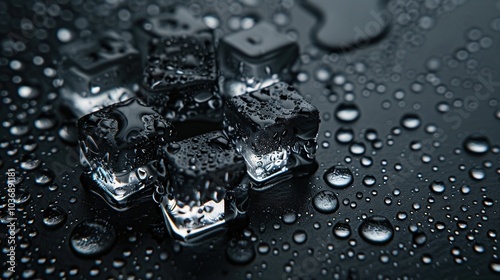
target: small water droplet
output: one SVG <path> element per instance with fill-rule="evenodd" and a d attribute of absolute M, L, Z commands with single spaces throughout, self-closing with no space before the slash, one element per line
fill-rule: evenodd
<path fill-rule="evenodd" d="M 346 239 L 350 237 L 351 233 L 351 228 L 349 224 L 347 223 L 339 222 L 335 224 L 332 231 L 335 237 L 339 238 L 340 239 Z"/>
<path fill-rule="evenodd" d="M 307 240 L 307 234 L 304 230 L 298 229 L 300 230 L 296 230 L 293 234 L 293 241 L 297 244 L 302 244 L 306 242 Z"/>
<path fill-rule="evenodd" d="M 90 257 L 98 256 L 103 254 L 112 248 L 116 240 L 116 234 L 114 229 L 110 223 L 104 220 L 98 219 L 95 219 L 84 221 L 76 226 L 73 230 L 70 237 L 70 245 L 74 252 L 81 256 Z"/>
<path fill-rule="evenodd" d="M 292 211 L 288 211 L 283 215 L 282 220 L 285 224 L 291 224 L 295 223 L 297 219 L 297 215 L 296 213 Z"/>
<path fill-rule="evenodd" d="M 350 143 L 354 138 L 354 131 L 350 128 L 344 127 L 340 127 L 336 132 L 335 137 L 338 142 L 344 144 Z"/>

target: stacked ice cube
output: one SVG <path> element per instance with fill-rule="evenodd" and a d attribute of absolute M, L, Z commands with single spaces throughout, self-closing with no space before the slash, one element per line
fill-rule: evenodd
<path fill-rule="evenodd" d="M 75 116 L 80 117 L 112 104 L 129 99 L 135 96 L 133 88 L 138 80 L 136 69 L 140 69 L 140 54 L 134 46 L 114 32 L 105 32 L 94 37 L 86 37 L 69 43 L 61 47 L 62 60 L 58 71 L 63 80 L 60 92 L 65 106 L 71 110 Z"/>
<path fill-rule="evenodd" d="M 285 82 L 291 78 L 290 68 L 298 54 L 298 46 L 268 23 L 260 23 L 251 29 L 234 33 L 222 38 L 217 50 L 212 33 L 184 8 L 173 8 L 156 17 L 139 21 L 134 31 L 136 43 L 149 56 L 141 58 L 132 45 L 115 34 L 99 36 L 89 45 L 98 49 L 90 54 L 81 45 L 87 44 L 85 40 L 75 41 L 67 46 L 65 61 L 62 65 L 64 84 L 62 90 L 69 105 L 80 97 L 84 100 L 109 89 L 127 85 L 129 81 L 140 80 L 139 98 L 110 104 L 118 100 L 107 98 L 105 102 L 95 102 L 92 110 L 74 110 L 86 114 L 78 122 L 82 164 L 87 167 L 86 173 L 94 182 L 100 193 L 117 208 L 131 205 L 145 193 L 151 194 L 160 205 L 167 227 L 175 238 L 188 242 L 213 233 L 244 214 L 249 185 L 265 185 L 280 179 L 296 176 L 299 169 L 309 169 L 314 163 L 319 120 L 318 110 L 304 99 L 294 87 Z M 184 127 L 188 124 L 201 121 L 218 123 L 225 129 L 213 131 L 185 139 L 176 140 L 174 126 Z M 244 83 L 244 89 L 239 92 L 227 89 L 231 83 Z M 222 94 L 219 85 L 220 71 L 223 75 L 222 84 L 227 90 Z M 106 83 L 96 77 L 107 77 Z"/>

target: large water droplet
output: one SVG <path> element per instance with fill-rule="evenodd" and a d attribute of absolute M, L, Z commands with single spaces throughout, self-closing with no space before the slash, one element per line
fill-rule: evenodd
<path fill-rule="evenodd" d="M 489 140 L 485 136 L 479 135 L 471 135 L 464 140 L 463 145 L 465 150 L 470 153 L 473 154 L 479 155 L 484 154 L 488 152 L 490 148 Z"/>
<path fill-rule="evenodd" d="M 55 228 L 59 227 L 64 224 L 67 218 L 67 214 L 63 209 L 58 206 L 57 206 L 46 208 L 43 214 L 43 225 L 47 227 L 48 228 Z"/>
<path fill-rule="evenodd" d="M 496 273 L 500 273 L 500 260 L 493 260 L 495 261 L 491 261 L 490 265 L 490 269 L 494 272 Z"/>
<path fill-rule="evenodd" d="M 25 204 L 30 200 L 31 196 L 27 191 L 20 189 L 21 190 L 16 190 L 14 201 L 15 204 L 21 206 Z"/>
<path fill-rule="evenodd" d="M 336 188 L 345 188 L 353 184 L 353 175 L 351 171 L 348 167 L 340 165 L 338 165 L 330 168 L 325 172 L 324 177 L 325 182 L 331 187 Z"/>
<path fill-rule="evenodd" d="M 29 171 L 33 170 L 37 168 L 41 165 L 41 160 L 39 159 L 35 156 L 26 156 L 20 164 L 20 167 L 24 170 Z"/>
<path fill-rule="evenodd" d="M 328 214 L 334 213 L 338 208 L 339 206 L 338 199 L 336 195 L 331 191 L 327 190 L 325 190 L 316 194 L 313 198 L 313 205 L 316 210 L 321 213 Z"/>
<path fill-rule="evenodd" d="M 390 222 L 387 218 L 380 216 L 371 216 L 362 222 L 359 228 L 359 233 L 362 238 L 366 241 L 373 244 L 386 244 L 392 239 L 394 234 L 394 230 Z"/>
<path fill-rule="evenodd" d="M 101 255 L 111 249 L 115 242 L 116 238 L 116 234 L 114 228 L 107 221 L 99 219 L 85 221 L 79 224 L 74 228 L 70 238 L 70 244 L 72 249 L 79 255 L 87 257 L 92 257 Z"/>
<path fill-rule="evenodd" d="M 255 257 L 255 250 L 253 245 L 250 240 L 243 238 L 238 239 L 232 239 L 229 243 L 226 249 L 226 256 L 228 260 L 236 264 L 246 264 L 252 261 Z"/>
<path fill-rule="evenodd" d="M 47 168 L 42 168 L 36 172 L 35 178 L 35 182 L 40 185 L 45 185 L 51 182 L 52 182 L 55 177 L 55 175 L 53 171 Z"/>

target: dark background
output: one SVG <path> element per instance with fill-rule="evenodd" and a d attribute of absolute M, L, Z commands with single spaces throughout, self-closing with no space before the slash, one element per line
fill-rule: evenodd
<path fill-rule="evenodd" d="M 166 236 L 161 214 L 155 204 L 145 204 L 126 212 L 116 212 L 81 184 L 79 178 L 81 172 L 76 145 L 62 140 L 60 133 L 66 125 L 74 135 L 74 121 L 61 114 L 52 72 L 56 67 L 60 43 L 56 34 L 62 26 L 72 31 L 74 36 L 86 29 L 92 30 L 119 29 L 126 35 L 135 19 L 144 16 L 147 10 L 168 6 L 174 2 L 154 4 L 144 1 L 63 1 L 1 1 L 0 6 L 0 29 L 2 49 L 0 60 L 1 131 L 0 136 L 0 182 L 6 182 L 6 169 L 13 168 L 22 180 L 17 186 L 17 195 L 29 195 L 29 201 L 17 204 L 18 238 L 16 275 L 5 273 L 7 266 L 2 255 L 3 278 L 87 278 L 146 279 L 373 279 L 473 279 L 499 279 L 499 261 L 497 237 L 499 226 L 498 200 L 500 196 L 499 114 L 498 95 L 500 88 L 500 1 L 397 1 L 403 9 L 392 18 L 386 33 L 373 42 L 344 51 L 332 51 L 316 43 L 314 34 L 321 16 L 299 1 L 255 0 L 227 1 L 181 1 L 196 16 L 217 15 L 221 22 L 215 33 L 219 36 L 236 31 L 230 28 L 238 22 L 265 21 L 283 23 L 278 29 L 299 40 L 301 55 L 294 85 L 319 109 L 321 117 L 317 158 L 319 169 L 311 177 L 283 183 L 267 191 L 252 191 L 248 225 L 202 244 L 185 247 Z M 89 259 L 79 257 L 70 250 L 69 238 L 74 226 L 91 217 L 109 221 L 117 232 L 117 241 L 110 252 L 97 258 Z M 360 238 L 358 228 L 365 217 L 379 214 L 389 219 L 395 230 L 394 239 L 385 245 L 372 245 Z M 253 261 L 245 265 L 232 264 L 226 257 L 226 247 L 231 237 L 251 239 L 256 255 Z M 322 178 L 325 170 L 336 164 L 348 165 L 355 177 L 352 187 L 340 190 L 328 187 Z M 318 212 L 312 207 L 311 196 L 324 189 L 334 190 L 341 205 L 335 213 L 327 215 Z M 69 216 L 62 227 L 52 230 L 43 226 L 43 210 L 53 203 L 59 205 Z M 340 126 L 351 128 L 355 134 L 354 142 L 365 143 L 366 150 L 363 156 L 351 154 L 349 146 L 336 141 L 335 133 Z M 483 155 L 472 155 L 463 148 L 464 139 L 477 132 L 489 139 L 489 151 Z M 356 122 L 345 124 L 334 118 L 337 106 L 349 99 L 359 108 L 360 116 Z M 348 240 L 336 239 L 332 233 L 332 224 L 348 221 L 353 232 Z M 57 174 L 50 184 L 42 186 L 35 184 L 36 173 L 45 167 Z M 416 130 L 408 130 L 401 126 L 402 115 L 417 114 L 422 123 Z M 29 100 L 19 98 L 18 89 L 23 84 L 33 85 L 40 93 L 37 98 Z M 375 129 L 384 147 L 375 150 L 363 134 L 368 129 Z M 433 180 L 442 180 L 447 187 L 443 194 L 432 193 L 428 187 Z M 421 246 L 414 245 L 412 227 L 426 234 L 427 241 Z M 307 231 L 307 242 L 296 245 L 292 237 L 296 230 Z M 6 193 L 3 189 L 0 207 L 3 224 L 7 215 Z M 471 168 L 480 168 L 486 174 L 483 180 L 473 179 L 470 173 Z M 366 175 L 373 175 L 377 181 L 373 187 L 364 186 L 361 179 Z M 34 170 L 25 170 L 22 163 L 39 160 L 41 165 Z M 460 52 L 486 37 L 477 52 Z M 292 225 L 282 221 L 286 213 L 295 213 L 297 219 Z M 50 129 L 40 129 L 35 125 L 42 120 L 54 122 Z M 411 141 L 420 141 L 424 146 L 418 151 L 410 150 Z M 370 157 L 373 162 L 368 168 L 361 164 L 362 157 Z M 437 104 L 447 104 L 448 112 L 439 112 Z M 460 192 L 462 185 L 470 185 L 470 194 Z M 480 30 L 479 38 L 470 35 L 471 28 Z M 22 63 L 21 69 L 16 70 L 11 64 L 16 60 Z M 24 135 L 16 135 L 15 129 L 29 129 Z M 87 19 L 88 25 L 82 29 L 82 17 Z M 399 212 L 406 214 L 406 219 L 397 219 Z M 29 145 L 35 143 L 37 148 L 30 152 Z M 427 264 L 423 260 L 426 256 L 433 260 Z M 347 23 L 345 32 L 353 32 Z M 2 236 L 6 231 L 6 225 L 2 225 Z M 3 249 L 7 239 L 1 238 Z"/>

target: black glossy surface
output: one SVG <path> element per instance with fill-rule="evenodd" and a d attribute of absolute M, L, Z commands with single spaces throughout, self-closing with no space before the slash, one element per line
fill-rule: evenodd
<path fill-rule="evenodd" d="M 295 86 L 320 112 L 319 148 L 317 152 L 318 170 L 313 176 L 282 183 L 264 191 L 250 190 L 249 225 L 229 230 L 226 235 L 186 248 L 169 238 L 157 204 L 147 203 L 124 212 L 116 212 L 80 182 L 81 167 L 77 148 L 71 135 L 76 135 L 74 121 L 61 113 L 54 83 L 62 36 L 56 36 L 64 26 L 74 37 L 83 32 L 114 29 L 124 33 L 146 14 L 167 10 L 167 4 L 149 5 L 141 1 L 119 2 L 37 1 L 1 1 L 0 8 L 1 55 L 0 60 L 1 131 L 0 136 L 0 182 L 6 183 L 8 169 L 15 168 L 17 179 L 15 216 L 17 225 L 16 275 L 3 271 L 2 278 L 83 279 L 91 278 L 182 279 L 374 279 L 497 279 L 499 271 L 498 237 L 499 227 L 499 105 L 500 25 L 498 1 L 389 1 L 398 6 L 387 32 L 374 43 L 335 53 L 321 47 L 311 38 L 319 19 L 298 1 L 181 1 L 198 16 L 217 15 L 220 29 L 215 32 L 219 38 L 254 20 L 274 22 L 281 31 L 296 39 L 300 47 L 300 63 L 295 70 Z M 80 223 L 88 219 L 108 221 L 117 235 L 110 251 L 97 257 L 86 258 L 76 254 L 71 246 L 71 234 Z M 368 217 L 384 216 L 395 230 L 389 241 L 383 244 L 374 244 L 360 234 L 360 227 Z M 324 172 L 338 163 L 347 166 L 355 176 L 351 187 L 332 189 L 323 179 Z M 323 214 L 315 209 L 312 198 L 323 189 L 333 191 L 340 203 L 335 213 Z M 62 225 L 54 228 L 44 223 L 44 211 L 52 211 L 55 204 L 68 214 Z M 345 102 L 353 103 L 360 112 L 356 119 L 347 122 L 338 117 L 337 108 Z M 7 191 L 2 188 L 0 230 L 4 255 L 7 212 Z M 347 143 L 336 140 L 336 132 L 341 126 L 353 131 L 353 139 Z M 487 139 L 488 147 L 465 145 L 469 136 L 478 134 Z M 417 114 L 419 123 L 414 129 L 401 119 L 408 114 Z M 51 179 L 42 178 L 44 168 L 50 169 L 54 175 Z M 444 183 L 444 189 L 430 186 L 436 180 Z M 2 255 L 2 268 L 8 267 Z"/>

